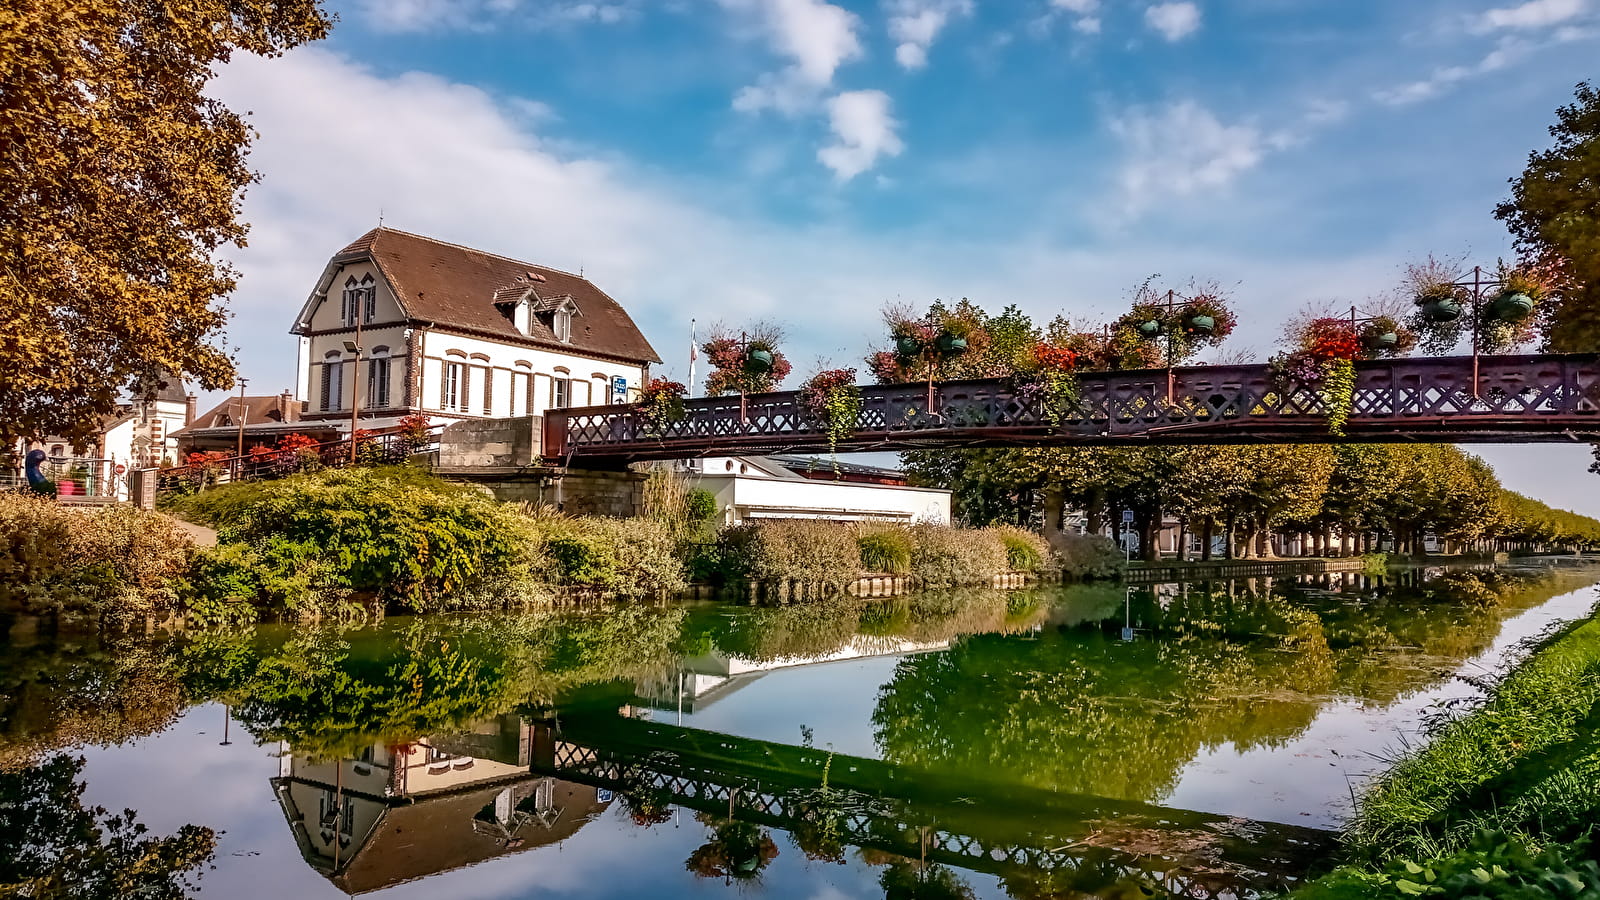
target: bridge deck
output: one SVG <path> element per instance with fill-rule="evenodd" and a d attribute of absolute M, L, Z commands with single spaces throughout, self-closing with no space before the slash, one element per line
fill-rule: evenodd
<path fill-rule="evenodd" d="M 863 408 L 856 429 L 832 446 L 825 425 L 808 414 L 795 391 L 689 400 L 683 421 L 655 424 L 629 405 L 552 410 L 545 418 L 545 458 L 584 461 L 669 459 L 728 454 L 814 453 L 1044 445 L 1087 446 L 1309 442 L 1398 442 L 1503 443 L 1587 441 L 1600 434 L 1600 354 L 1398 359 L 1357 363 L 1352 409 L 1342 437 L 1329 434 L 1327 401 L 1315 388 L 1282 388 L 1267 365 L 1218 366 L 1079 374 L 1077 403 L 1053 418 L 1040 400 L 1018 397 L 1008 378 L 944 382 L 933 385 L 915 384 L 862 387 Z"/>

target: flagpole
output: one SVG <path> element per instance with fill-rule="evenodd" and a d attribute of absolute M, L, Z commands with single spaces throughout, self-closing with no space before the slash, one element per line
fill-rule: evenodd
<path fill-rule="evenodd" d="M 696 389 L 695 382 L 695 367 L 697 356 L 696 319 L 691 318 L 691 343 L 689 355 L 688 380 L 688 397 L 694 397 Z"/>

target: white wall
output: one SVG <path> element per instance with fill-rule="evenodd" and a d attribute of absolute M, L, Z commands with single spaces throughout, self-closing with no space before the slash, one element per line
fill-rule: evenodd
<path fill-rule="evenodd" d="M 910 523 L 951 524 L 951 494 L 945 490 L 805 479 L 784 479 L 746 475 L 708 474 L 690 478 L 694 484 L 712 492 L 728 525 L 761 518 L 814 518 L 841 521 L 853 521 L 877 519 Z"/>
<path fill-rule="evenodd" d="M 417 408 L 445 419 L 544 414 L 555 402 L 554 382 L 558 379 L 570 385 L 567 407 L 610 404 L 610 381 L 616 377 L 626 378 L 629 401 L 637 398 L 645 373 L 644 366 L 590 358 L 578 353 L 455 334 L 438 327 L 426 329 L 418 336 L 416 360 L 408 357 L 408 340 L 399 307 L 385 284 L 368 262 L 345 265 L 334 274 L 326 295 L 311 313 L 309 331 L 333 329 L 338 333 L 316 335 L 302 341 L 299 389 L 307 403 L 308 418 L 350 412 L 357 377 L 361 378 L 362 409 L 373 409 L 366 387 L 367 360 L 375 348 L 386 345 L 391 362 L 388 410 L 404 408 L 409 365 L 420 365 L 422 373 Z M 376 316 L 363 325 L 361 344 L 365 351 L 359 366 L 350 365 L 351 355 L 344 351 L 343 342 L 355 339 L 353 330 L 343 324 L 340 314 L 345 281 L 371 273 L 377 281 Z M 466 407 L 446 409 L 442 403 L 445 363 L 454 362 L 467 366 L 469 389 Z M 344 363 L 339 402 L 327 410 L 321 404 L 322 369 L 332 352 Z M 513 378 L 518 372 L 528 376 L 518 394 L 517 406 L 512 404 Z"/>

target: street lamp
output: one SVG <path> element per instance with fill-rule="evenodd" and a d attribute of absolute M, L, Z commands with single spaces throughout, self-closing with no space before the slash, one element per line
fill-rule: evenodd
<path fill-rule="evenodd" d="M 358 314 L 356 340 L 342 342 L 346 352 L 353 354 L 352 397 L 352 407 L 349 442 L 349 462 L 353 465 L 356 460 L 356 447 L 361 385 L 360 360 L 362 349 L 360 345 L 360 318 Z"/>

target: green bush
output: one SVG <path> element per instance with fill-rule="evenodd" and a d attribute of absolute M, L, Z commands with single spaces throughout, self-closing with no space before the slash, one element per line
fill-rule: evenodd
<path fill-rule="evenodd" d="M 703 488 L 694 488 L 687 493 L 685 504 L 688 518 L 691 524 L 699 526 L 712 521 L 716 517 L 718 510 L 716 498 L 712 492 Z"/>
<path fill-rule="evenodd" d="M 956 529 L 944 526 L 923 524 L 910 528 L 914 546 L 911 558 L 911 573 L 929 586 L 956 586 L 983 583 L 1010 569 L 1007 548 L 993 531 L 985 529 Z"/>
<path fill-rule="evenodd" d="M 174 522 L 164 515 L 119 506 L 90 511 L 62 507 L 50 499 L 15 493 L 0 494 L 0 599 L 5 607 L 31 612 L 53 611 L 98 616 L 111 626 L 127 625 L 147 615 L 170 611 L 176 607 L 175 584 L 187 568 L 193 540 Z"/>
<path fill-rule="evenodd" d="M 902 574 L 909 572 L 914 544 L 910 533 L 905 527 L 890 524 L 865 523 L 860 526 L 857 541 L 862 564 L 866 571 L 879 573 Z"/>
<path fill-rule="evenodd" d="M 796 519 L 762 521 L 724 529 L 720 536 L 719 554 L 724 562 L 723 577 L 728 580 L 746 580 L 762 582 L 792 582 L 841 586 L 859 577 L 862 565 L 855 529 L 849 525 L 819 520 Z"/>
<path fill-rule="evenodd" d="M 1296 900 L 1413 900 L 1417 898 L 1505 900 L 1593 900 L 1600 897 L 1600 864 L 1586 858 L 1585 847 L 1553 845 L 1536 854 L 1525 843 L 1497 832 L 1479 832 L 1465 849 L 1434 858 L 1392 860 L 1377 872 L 1353 866 L 1343 867 L 1303 887 L 1290 896 Z"/>
<path fill-rule="evenodd" d="M 1056 561 L 1061 565 L 1063 577 L 1085 580 L 1112 579 L 1119 578 L 1126 568 L 1126 554 L 1109 538 L 1097 535 L 1081 535 L 1064 532 L 1059 532 L 1051 538 L 1050 545 Z"/>
<path fill-rule="evenodd" d="M 1023 572 L 1038 572 L 1052 556 L 1049 546 L 1041 536 L 1033 532 L 1012 526 L 998 525 L 989 528 L 1004 546 L 1007 554 L 1009 568 L 1014 571 Z"/>
<path fill-rule="evenodd" d="M 346 592 L 419 612 L 452 608 L 454 596 L 478 591 L 507 572 L 532 574 L 531 560 L 539 545 L 531 536 L 525 519 L 479 492 L 443 482 L 402 466 L 303 474 L 275 481 L 265 496 L 236 510 L 237 520 L 219 530 L 224 542 L 257 544 L 277 538 L 281 547 L 314 547 L 315 557 L 309 564 L 318 591 Z M 292 567 L 275 566 L 277 577 L 292 578 L 306 572 L 305 559 L 291 554 Z"/>
<path fill-rule="evenodd" d="M 687 575 L 675 538 L 667 525 L 656 520 L 641 518 L 630 519 L 549 517 L 534 520 L 533 526 L 544 538 L 544 553 L 549 557 L 556 581 L 563 584 L 601 589 L 614 595 L 631 598 L 664 596 L 682 591 L 687 585 Z"/>

